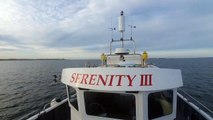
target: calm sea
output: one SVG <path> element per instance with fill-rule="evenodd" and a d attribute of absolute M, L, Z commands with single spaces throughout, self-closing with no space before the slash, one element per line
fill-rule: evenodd
<path fill-rule="evenodd" d="M 0 61 L 0 116 L 1 120 L 13 120 L 22 118 L 24 116 L 34 114 L 42 110 L 45 104 L 50 102 L 54 98 L 65 98 L 66 96 L 65 87 L 60 81 L 56 82 L 53 81 L 53 75 L 60 75 L 63 68 L 76 67 L 82 67 L 86 64 L 93 66 L 100 65 L 100 60 L 36 60 L 30 61 Z M 194 58 L 192 59 L 150 59 L 149 62 L 159 67 L 168 68 L 172 68 L 181 69 L 182 71 L 184 85 L 183 89 L 210 109 L 213 110 L 213 58 Z"/>

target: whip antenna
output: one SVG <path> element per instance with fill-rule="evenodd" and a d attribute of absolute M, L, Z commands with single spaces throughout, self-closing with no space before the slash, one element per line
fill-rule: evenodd
<path fill-rule="evenodd" d="M 115 28 L 109 28 L 111 31 L 111 38 L 113 42 L 113 31 L 117 29 Z"/>
<path fill-rule="evenodd" d="M 135 26 L 131 25 L 127 25 L 131 28 L 131 36 L 130 40 L 134 40 L 132 38 L 132 29 L 137 27 Z"/>

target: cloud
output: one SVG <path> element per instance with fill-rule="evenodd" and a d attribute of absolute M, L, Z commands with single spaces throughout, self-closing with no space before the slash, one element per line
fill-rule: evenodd
<path fill-rule="evenodd" d="M 150 56 L 151 58 L 155 57 L 153 58 L 192 58 L 205 57 L 209 57 L 210 54 L 212 54 L 213 50 L 212 48 L 208 49 L 187 49 L 175 50 L 165 51 L 167 50 L 157 51 L 150 51 L 149 57 Z M 174 55 L 175 53 L 175 57 Z"/>
<path fill-rule="evenodd" d="M 62 0 L 58 1 L 44 0 L 23 0 L 19 1 L 13 0 L 8 0 L 6 1 L 0 1 L 5 4 L 0 4 L 0 52 L 3 53 L 10 53 L 4 57 L 10 57 L 9 55 L 19 57 L 55 58 L 59 57 L 70 58 L 84 58 L 89 54 L 90 58 L 103 52 L 110 52 L 107 48 L 111 39 L 110 32 L 108 28 L 113 27 L 117 27 L 117 17 L 120 11 L 124 10 L 126 17 L 126 26 L 130 24 L 138 26 L 133 31 L 133 37 L 137 44 L 137 50 L 140 52 L 144 50 L 150 51 L 156 53 L 161 53 L 167 57 L 172 57 L 179 56 L 176 51 L 183 51 L 192 53 L 195 48 L 201 52 L 209 50 L 212 51 L 213 26 L 212 22 L 213 18 L 211 6 L 213 5 L 213 2 L 209 0 L 204 1 L 200 0 L 181 0 L 177 1 L 173 0 L 134 0 L 130 1 L 116 0 L 118 1 L 110 0 L 83 0 Z M 127 26 L 125 37 L 130 39 L 130 30 Z M 120 39 L 120 33 L 114 32 L 114 39 Z M 175 54 L 165 55 L 163 51 L 174 51 Z M 213 56 L 209 51 L 207 56 Z M 29 54 L 29 52 L 33 52 L 33 56 Z M 4 58 L 2 54 L 0 58 Z M 194 54 L 192 57 L 198 55 Z"/>

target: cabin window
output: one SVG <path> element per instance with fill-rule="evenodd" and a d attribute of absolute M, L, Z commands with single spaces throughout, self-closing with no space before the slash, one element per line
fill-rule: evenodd
<path fill-rule="evenodd" d="M 114 118 L 121 119 L 126 119 L 135 120 L 136 118 L 135 108 L 136 110 L 135 103 L 135 96 L 131 94 L 125 94 L 113 93 L 95 92 L 84 92 L 85 101 L 86 113 L 89 115 L 97 116 L 102 117 Z"/>
<path fill-rule="evenodd" d="M 149 94 L 148 99 L 148 118 L 151 119 L 157 118 L 160 117 L 171 114 L 172 113 L 173 97 L 173 91 L 171 90 L 166 90 L 168 91 L 163 91 Z"/>
<path fill-rule="evenodd" d="M 76 91 L 73 87 L 67 86 L 68 92 L 68 96 L 70 104 L 77 110 L 78 110 L 78 104 L 77 95 Z"/>

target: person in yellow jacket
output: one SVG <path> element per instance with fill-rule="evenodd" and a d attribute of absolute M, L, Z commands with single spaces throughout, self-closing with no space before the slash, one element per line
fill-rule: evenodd
<path fill-rule="evenodd" d="M 107 59 L 106 55 L 103 53 L 101 55 L 102 66 L 106 65 Z"/>
<path fill-rule="evenodd" d="M 142 55 L 142 64 L 145 68 L 146 65 L 146 62 L 148 58 L 148 54 L 145 50 Z"/>

